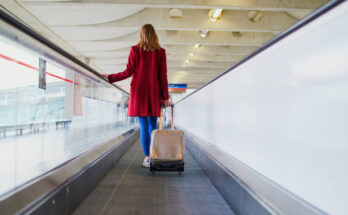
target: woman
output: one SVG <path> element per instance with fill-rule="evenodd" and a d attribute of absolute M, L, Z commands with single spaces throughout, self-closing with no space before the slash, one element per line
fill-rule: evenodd
<path fill-rule="evenodd" d="M 150 165 L 149 151 L 151 139 L 151 133 L 157 126 L 157 119 L 160 115 L 160 105 L 170 106 L 168 90 L 166 55 L 165 50 L 160 46 L 157 35 L 154 28 L 151 24 L 145 24 L 140 31 L 140 41 L 136 46 L 132 46 L 129 55 L 127 67 L 123 72 L 107 75 L 108 74 L 103 74 L 109 81 L 111 83 L 125 79 L 132 76 L 128 111 L 128 116 L 137 116 L 140 124 L 140 133 L 141 141 L 145 157 L 143 164 L 144 167 L 149 167 Z"/>

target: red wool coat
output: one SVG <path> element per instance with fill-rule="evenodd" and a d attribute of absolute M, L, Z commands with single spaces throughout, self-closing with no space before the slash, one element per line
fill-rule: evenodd
<path fill-rule="evenodd" d="M 108 75 L 109 82 L 111 83 L 125 79 L 132 76 L 128 109 L 128 116 L 160 116 L 160 105 L 163 100 L 169 99 L 168 88 L 167 73 L 166 54 L 164 49 L 149 51 L 145 51 L 139 48 L 139 46 L 132 46 L 130 52 L 126 69 L 122 72 Z"/>

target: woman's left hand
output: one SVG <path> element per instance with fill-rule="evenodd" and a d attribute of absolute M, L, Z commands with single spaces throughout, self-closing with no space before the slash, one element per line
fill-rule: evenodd
<path fill-rule="evenodd" d="M 103 77 L 108 78 L 108 74 L 102 73 L 104 74 L 101 74 Z"/>

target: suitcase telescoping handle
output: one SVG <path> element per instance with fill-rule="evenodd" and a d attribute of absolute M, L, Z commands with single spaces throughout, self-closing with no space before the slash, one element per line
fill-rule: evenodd
<path fill-rule="evenodd" d="M 159 127 L 160 130 L 163 130 L 163 108 L 166 108 L 163 106 L 161 106 L 160 120 Z M 173 105 L 171 105 L 171 130 L 174 130 L 174 116 Z"/>

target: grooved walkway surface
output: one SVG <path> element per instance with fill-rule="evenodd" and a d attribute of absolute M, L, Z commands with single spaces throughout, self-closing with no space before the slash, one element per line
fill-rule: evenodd
<path fill-rule="evenodd" d="M 183 215 L 187 214 L 192 215 L 221 215 L 234 214 L 204 173 L 200 167 L 186 149 L 185 156 L 185 171 L 181 176 L 176 172 L 156 172 L 155 176 L 150 173 L 148 168 L 141 167 L 144 157 L 139 138 L 130 149 L 111 170 L 73 213 L 75 215 L 88 215 L 105 214 L 109 215 L 113 214 L 124 215 L 142 214 L 147 215 L 164 215 L 168 214 Z"/>

